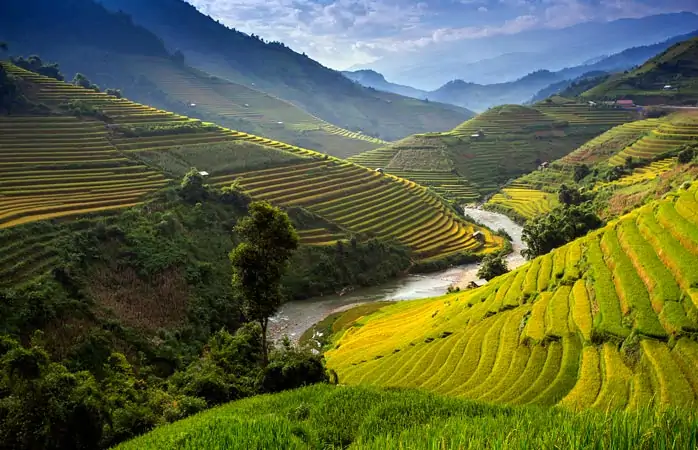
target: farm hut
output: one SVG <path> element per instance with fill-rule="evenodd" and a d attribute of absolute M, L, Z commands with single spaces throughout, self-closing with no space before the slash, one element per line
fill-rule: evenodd
<path fill-rule="evenodd" d="M 633 100 L 617 100 L 616 103 L 616 105 L 622 108 L 630 108 L 635 107 Z"/>
<path fill-rule="evenodd" d="M 382 174 L 384 173 L 384 169 L 380 168 L 376 168 L 375 171 Z"/>
<path fill-rule="evenodd" d="M 485 241 L 485 236 L 481 231 L 477 231 L 472 234 L 472 236 L 473 238 L 482 243 L 486 242 Z"/>
<path fill-rule="evenodd" d="M 540 169 L 544 169 L 548 168 L 550 164 L 548 163 L 550 162 L 545 161 L 541 163 L 539 167 Z"/>
<path fill-rule="evenodd" d="M 190 103 L 190 107 L 196 107 L 196 103 Z"/>
<path fill-rule="evenodd" d="M 665 85 L 663 88 L 663 90 L 671 90 L 673 89 L 672 85 Z"/>
<path fill-rule="evenodd" d="M 210 174 L 206 171 L 199 171 L 199 175 L 201 175 L 202 177 L 206 177 Z"/>
<path fill-rule="evenodd" d="M 474 281 L 470 281 L 467 286 L 467 289 L 475 289 L 479 287 L 481 287 Z"/>
<path fill-rule="evenodd" d="M 471 139 L 481 139 L 485 137 L 485 135 L 484 131 L 480 130 L 478 132 L 471 135 Z"/>

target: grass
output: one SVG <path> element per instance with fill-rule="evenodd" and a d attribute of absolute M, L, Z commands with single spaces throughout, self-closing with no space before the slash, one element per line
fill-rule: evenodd
<path fill-rule="evenodd" d="M 657 405 L 680 406 L 694 403 L 694 393 L 684 388 L 695 382 L 692 372 L 681 368 L 698 363 L 690 337 L 698 325 L 691 304 L 688 259 L 680 263 L 674 260 L 689 257 L 680 240 L 688 228 L 676 227 L 670 234 L 656 218 L 667 204 L 674 205 L 672 195 L 595 232 L 539 258 L 476 289 L 425 300 L 402 302 L 382 308 L 379 313 L 360 319 L 337 338 L 324 354 L 328 364 L 345 383 L 417 388 L 484 401 L 509 403 L 560 404 L 574 409 L 591 407 L 599 409 L 639 407 L 653 397 L 664 398 Z M 662 394 L 660 379 L 676 386 L 677 395 Z M 696 197 L 698 183 L 681 195 Z M 684 352 L 671 350 L 683 341 L 680 347 Z M 650 363 L 662 357 L 666 363 Z"/>
<path fill-rule="evenodd" d="M 386 390 L 368 387 L 336 387 L 328 385 L 319 385 L 273 395 L 264 395 L 228 404 L 173 424 L 161 427 L 146 435 L 120 445 L 117 449 L 210 449 L 217 448 L 240 449 L 263 448 L 306 449 L 335 448 L 398 450 L 410 448 L 431 449 L 451 448 L 466 449 L 519 449 L 542 448 L 587 449 L 605 448 L 624 449 L 670 449 L 693 448 L 697 443 L 698 425 L 694 411 L 673 410 L 658 414 L 645 409 L 636 413 L 615 412 L 607 413 L 592 412 L 576 413 L 554 408 L 493 406 L 464 400 L 446 398 L 411 390 Z"/>

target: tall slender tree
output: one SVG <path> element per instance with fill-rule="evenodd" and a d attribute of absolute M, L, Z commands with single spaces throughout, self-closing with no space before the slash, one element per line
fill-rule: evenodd
<path fill-rule="evenodd" d="M 248 208 L 248 215 L 239 221 L 235 228 L 237 234 L 241 239 L 241 243 L 229 254 L 233 269 L 232 286 L 240 296 L 244 313 L 249 320 L 258 322 L 262 329 L 263 364 L 266 368 L 268 361 L 268 346 L 267 335 L 269 318 L 277 312 L 282 303 L 281 280 L 287 268 L 290 257 L 298 246 L 298 236 L 287 214 L 266 202 L 252 202 Z"/>

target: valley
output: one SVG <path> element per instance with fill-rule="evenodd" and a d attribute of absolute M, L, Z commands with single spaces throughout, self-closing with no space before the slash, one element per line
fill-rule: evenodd
<path fill-rule="evenodd" d="M 269 5 L 255 5 L 253 19 L 239 21 L 250 10 L 175 0 L 9 1 L 0 6 L 0 448 L 14 449 L 372 449 L 435 448 L 686 449 L 698 447 L 698 114 L 695 104 L 696 14 L 675 12 L 527 31 L 498 35 L 404 41 L 405 49 L 369 35 L 338 52 L 328 23 L 347 31 L 366 24 L 332 21 L 296 27 L 290 44 L 233 28 L 230 23 L 258 26 L 260 17 L 280 36 L 290 30 L 269 18 Z M 424 73 L 414 84 L 427 83 L 434 66 L 453 71 L 454 60 L 441 51 L 469 41 L 483 43 L 481 64 L 474 64 L 468 45 L 461 47 L 462 67 L 493 74 L 490 84 L 454 81 L 433 92 L 387 81 L 377 70 L 397 53 L 415 63 L 426 48 L 434 51 L 429 63 L 404 73 Z M 371 70 L 334 70 L 325 61 L 375 58 Z M 300 21 L 320 11 L 288 4 Z M 529 68 L 535 69 L 515 82 L 504 79 Z M 646 24 L 645 36 L 628 34 L 638 24 Z M 304 52 L 329 55 L 317 62 Z M 387 26 L 385 36 L 406 36 Z M 496 56 L 503 41 L 512 48 Z"/>

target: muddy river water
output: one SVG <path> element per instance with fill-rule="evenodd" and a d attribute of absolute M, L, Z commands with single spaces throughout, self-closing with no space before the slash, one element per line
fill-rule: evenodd
<path fill-rule="evenodd" d="M 415 274 L 392 280 L 379 286 L 357 289 L 344 295 L 330 295 L 285 303 L 276 315 L 270 320 L 269 333 L 271 338 L 278 339 L 287 334 L 292 341 L 296 341 L 304 331 L 331 314 L 349 308 L 355 304 L 385 300 L 395 301 L 416 299 L 443 295 L 450 285 L 464 287 L 472 280 L 482 284 L 484 280 L 477 280 L 478 263 L 452 267 L 442 271 L 426 274 Z M 466 214 L 493 230 L 504 229 L 512 238 L 513 251 L 507 258 L 509 268 L 513 269 L 523 264 L 524 259 L 521 255 L 524 245 L 521 239 L 522 228 L 504 215 L 476 208 L 464 208 Z"/>

